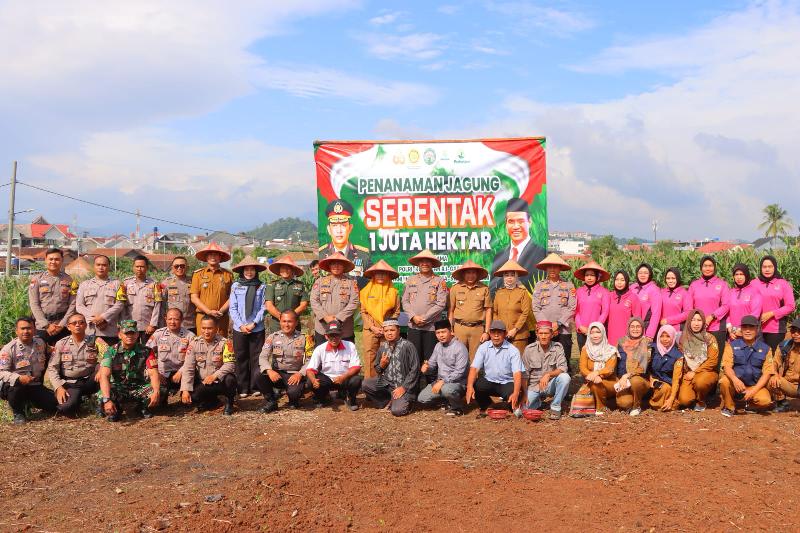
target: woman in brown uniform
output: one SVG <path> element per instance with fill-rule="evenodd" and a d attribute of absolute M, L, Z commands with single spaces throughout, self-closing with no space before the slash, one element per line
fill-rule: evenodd
<path fill-rule="evenodd" d="M 632 317 L 628 323 L 627 335 L 620 340 L 617 348 L 619 355 L 616 369 L 617 383 L 615 387 L 617 408 L 629 411 L 630 416 L 638 416 L 641 412 L 641 404 L 650 387 L 649 380 L 646 376 L 650 359 L 651 338 L 644 336 L 645 325 L 643 320 L 637 317 Z"/>
<path fill-rule="evenodd" d="M 608 396 L 613 397 L 615 393 L 614 386 L 616 382 L 615 369 L 619 355 L 616 348 L 608 343 L 605 326 L 598 322 L 593 322 L 588 329 L 588 340 L 581 352 L 579 366 L 581 374 L 590 388 L 595 398 L 596 410 L 596 415 L 601 416 L 605 413 Z"/>
<path fill-rule="evenodd" d="M 507 338 L 522 354 L 529 341 L 530 331 L 528 327 L 528 322 L 531 312 L 531 298 L 529 292 L 519 281 L 519 276 L 526 276 L 529 272 L 513 260 L 509 260 L 494 273 L 494 277 L 502 277 L 503 283 L 495 293 L 493 303 L 493 318 L 502 320 L 507 328 Z"/>
<path fill-rule="evenodd" d="M 705 399 L 715 386 L 720 375 L 716 371 L 719 358 L 719 348 L 715 336 L 707 331 L 705 314 L 699 308 L 689 311 L 678 346 L 683 356 L 683 368 L 678 393 L 678 403 L 680 407 L 688 407 L 693 405 L 693 411 L 702 412 L 706 408 Z"/>

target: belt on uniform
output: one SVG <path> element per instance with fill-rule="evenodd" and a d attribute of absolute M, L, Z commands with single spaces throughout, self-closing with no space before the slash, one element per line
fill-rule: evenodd
<path fill-rule="evenodd" d="M 483 321 L 476 321 L 472 322 L 464 321 L 459 319 L 455 319 L 455 322 L 460 325 L 467 327 L 474 327 L 478 326 L 483 325 Z"/>
<path fill-rule="evenodd" d="M 44 315 L 47 321 L 54 321 L 63 319 L 66 313 L 64 312 L 59 312 L 61 313 L 46 314 Z"/>

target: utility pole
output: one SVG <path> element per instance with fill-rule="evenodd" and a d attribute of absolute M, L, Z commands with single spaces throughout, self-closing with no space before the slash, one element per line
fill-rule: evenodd
<path fill-rule="evenodd" d="M 138 208 L 136 211 L 136 228 L 135 237 L 137 241 L 140 239 L 140 211 Z"/>
<path fill-rule="evenodd" d="M 11 271 L 12 249 L 12 244 L 14 224 L 16 176 L 17 172 L 17 161 L 13 161 L 12 176 L 10 186 L 10 205 L 8 215 L 7 242 L 7 250 L 5 272 L 6 277 L 10 276 Z"/>
<path fill-rule="evenodd" d="M 652 223 L 652 228 L 654 236 L 654 244 L 658 242 L 657 240 L 658 220 L 653 220 Z"/>

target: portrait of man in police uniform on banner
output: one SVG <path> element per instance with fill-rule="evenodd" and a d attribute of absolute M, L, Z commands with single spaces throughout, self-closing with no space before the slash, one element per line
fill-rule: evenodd
<path fill-rule="evenodd" d="M 328 203 L 325 213 L 328 219 L 327 230 L 331 243 L 319 247 L 319 257 L 324 258 L 337 251 L 343 254 L 356 265 L 350 275 L 358 279 L 359 288 L 363 288 L 369 280 L 362 275 L 371 265 L 371 258 L 368 248 L 350 242 L 350 236 L 353 229 L 353 225 L 350 220 L 354 212 L 352 205 L 345 200 L 336 199 Z"/>

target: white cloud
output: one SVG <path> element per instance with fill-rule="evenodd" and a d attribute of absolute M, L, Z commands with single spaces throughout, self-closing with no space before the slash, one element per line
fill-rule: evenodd
<path fill-rule="evenodd" d="M 375 17 L 371 18 L 369 22 L 374 25 L 380 26 L 381 25 L 385 25 L 393 23 L 406 14 L 401 11 L 396 11 L 394 12 L 388 12 Z"/>
<path fill-rule="evenodd" d="M 446 4 L 438 7 L 437 10 L 440 13 L 447 15 L 453 15 L 461 10 L 461 6 L 458 5 Z"/>
<path fill-rule="evenodd" d="M 569 36 L 589 29 L 595 26 L 595 22 L 585 15 L 579 12 L 545 6 L 540 3 L 526 0 L 518 1 L 491 1 L 486 4 L 488 10 L 511 18 L 511 27 L 518 33 L 533 36 L 540 33 L 563 37 Z"/>
<path fill-rule="evenodd" d="M 399 59 L 404 60 L 430 60 L 441 55 L 445 47 L 443 35 L 431 33 L 416 33 L 404 35 L 368 33 L 357 37 L 366 44 L 368 53 L 380 59 L 387 60 Z"/>

